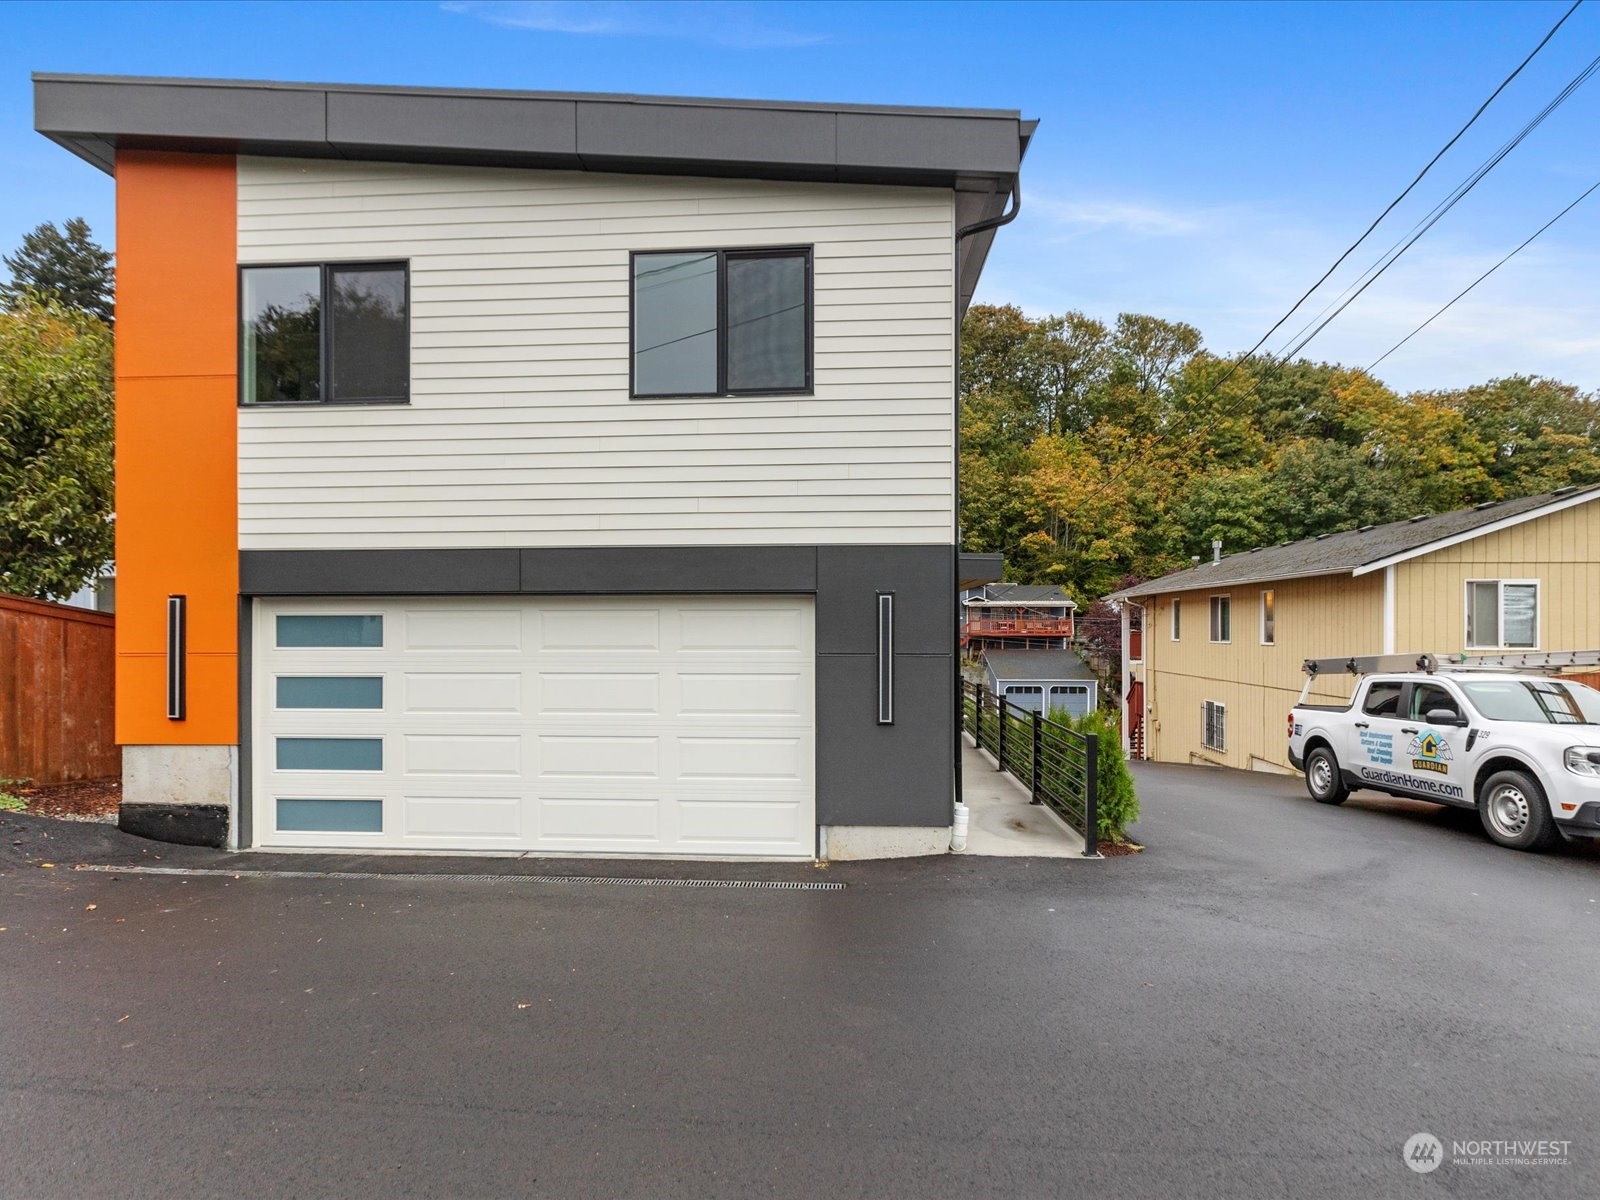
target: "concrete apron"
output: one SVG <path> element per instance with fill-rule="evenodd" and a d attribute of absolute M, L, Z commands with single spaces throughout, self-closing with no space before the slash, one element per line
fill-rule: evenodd
<path fill-rule="evenodd" d="M 994 757 L 976 748 L 969 736 L 962 736 L 963 797 L 970 810 L 966 856 L 1083 857 L 1083 838 L 1043 805 L 1031 805 L 1028 789 L 1008 773 L 997 770 Z"/>

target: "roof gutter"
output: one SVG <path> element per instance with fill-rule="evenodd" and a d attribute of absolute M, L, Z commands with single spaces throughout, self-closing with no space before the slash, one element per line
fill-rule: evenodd
<path fill-rule="evenodd" d="M 957 283 L 953 300 L 953 422 L 954 477 L 956 490 L 953 507 L 953 531 L 952 560 L 955 580 L 959 583 L 961 547 L 960 510 L 960 458 L 961 350 L 960 247 L 964 240 L 977 234 L 997 229 L 1015 220 L 1021 209 L 1020 170 L 1012 179 L 1009 209 L 994 217 L 955 229 L 953 243 L 953 267 Z M 960 619 L 951 621 L 954 709 L 953 768 L 954 774 L 953 815 L 964 811 L 962 748 L 964 701 L 962 686 Z M 959 619 L 960 604 L 958 591 L 956 615 Z"/>
<path fill-rule="evenodd" d="M 1109 594 L 1104 599 L 1111 600 L 1134 601 L 1140 598 L 1158 596 L 1184 592 L 1214 590 L 1271 583 L 1279 581 L 1332 576 L 1362 574 L 1367 568 L 1340 567 L 1336 568 L 1320 568 L 1309 570 L 1244 578 L 1201 581 L 1159 588 L 1151 588 L 1140 584 L 1140 590 L 1128 590 Z"/>

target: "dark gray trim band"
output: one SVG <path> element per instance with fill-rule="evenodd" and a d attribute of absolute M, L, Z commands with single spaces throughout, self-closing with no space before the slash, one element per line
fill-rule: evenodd
<path fill-rule="evenodd" d="M 716 547 L 240 551 L 240 591 L 242 595 L 335 596 L 533 594 L 632 594 L 809 593 L 817 591 L 817 547 L 732 546 Z"/>
<path fill-rule="evenodd" d="M 1015 174 L 1035 122 L 1023 122 L 1017 110 L 874 106 L 596 94 L 359 86 L 353 85 L 35 73 L 35 129 L 104 170 L 116 147 L 133 146 L 231 153 L 549 167 L 560 169 L 732 175 L 952 187 L 979 176 L 998 180 Z M 995 189 L 1003 201 L 1009 185 Z"/>

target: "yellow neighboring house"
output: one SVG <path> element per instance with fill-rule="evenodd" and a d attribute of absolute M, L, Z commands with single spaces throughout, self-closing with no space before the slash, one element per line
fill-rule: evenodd
<path fill-rule="evenodd" d="M 1269 771 L 1289 771 L 1285 718 L 1305 680 L 1301 665 L 1306 658 L 1387 653 L 1600 649 L 1600 503 L 1600 486 L 1493 503 L 1233 554 L 1112 594 L 1124 606 L 1124 697 L 1143 707 L 1145 757 L 1164 762 L 1203 763 Z M 1321 680 L 1313 696 L 1347 698 L 1349 680 L 1343 676 Z M 1142 638 L 1128 637 L 1130 616 L 1143 609 Z M 1123 726 L 1136 740 L 1138 712 Z"/>

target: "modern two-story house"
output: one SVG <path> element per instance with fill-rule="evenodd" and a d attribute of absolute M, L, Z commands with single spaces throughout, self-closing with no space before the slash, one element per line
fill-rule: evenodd
<path fill-rule="evenodd" d="M 935 852 L 948 845 L 955 767 L 956 333 L 996 228 L 1015 212 L 1019 166 L 1034 126 L 1012 112 L 47 75 L 35 76 L 36 128 L 117 181 L 118 739 L 125 749 L 124 829 L 243 847 L 404 848 L 694 856 L 840 857 Z"/>

